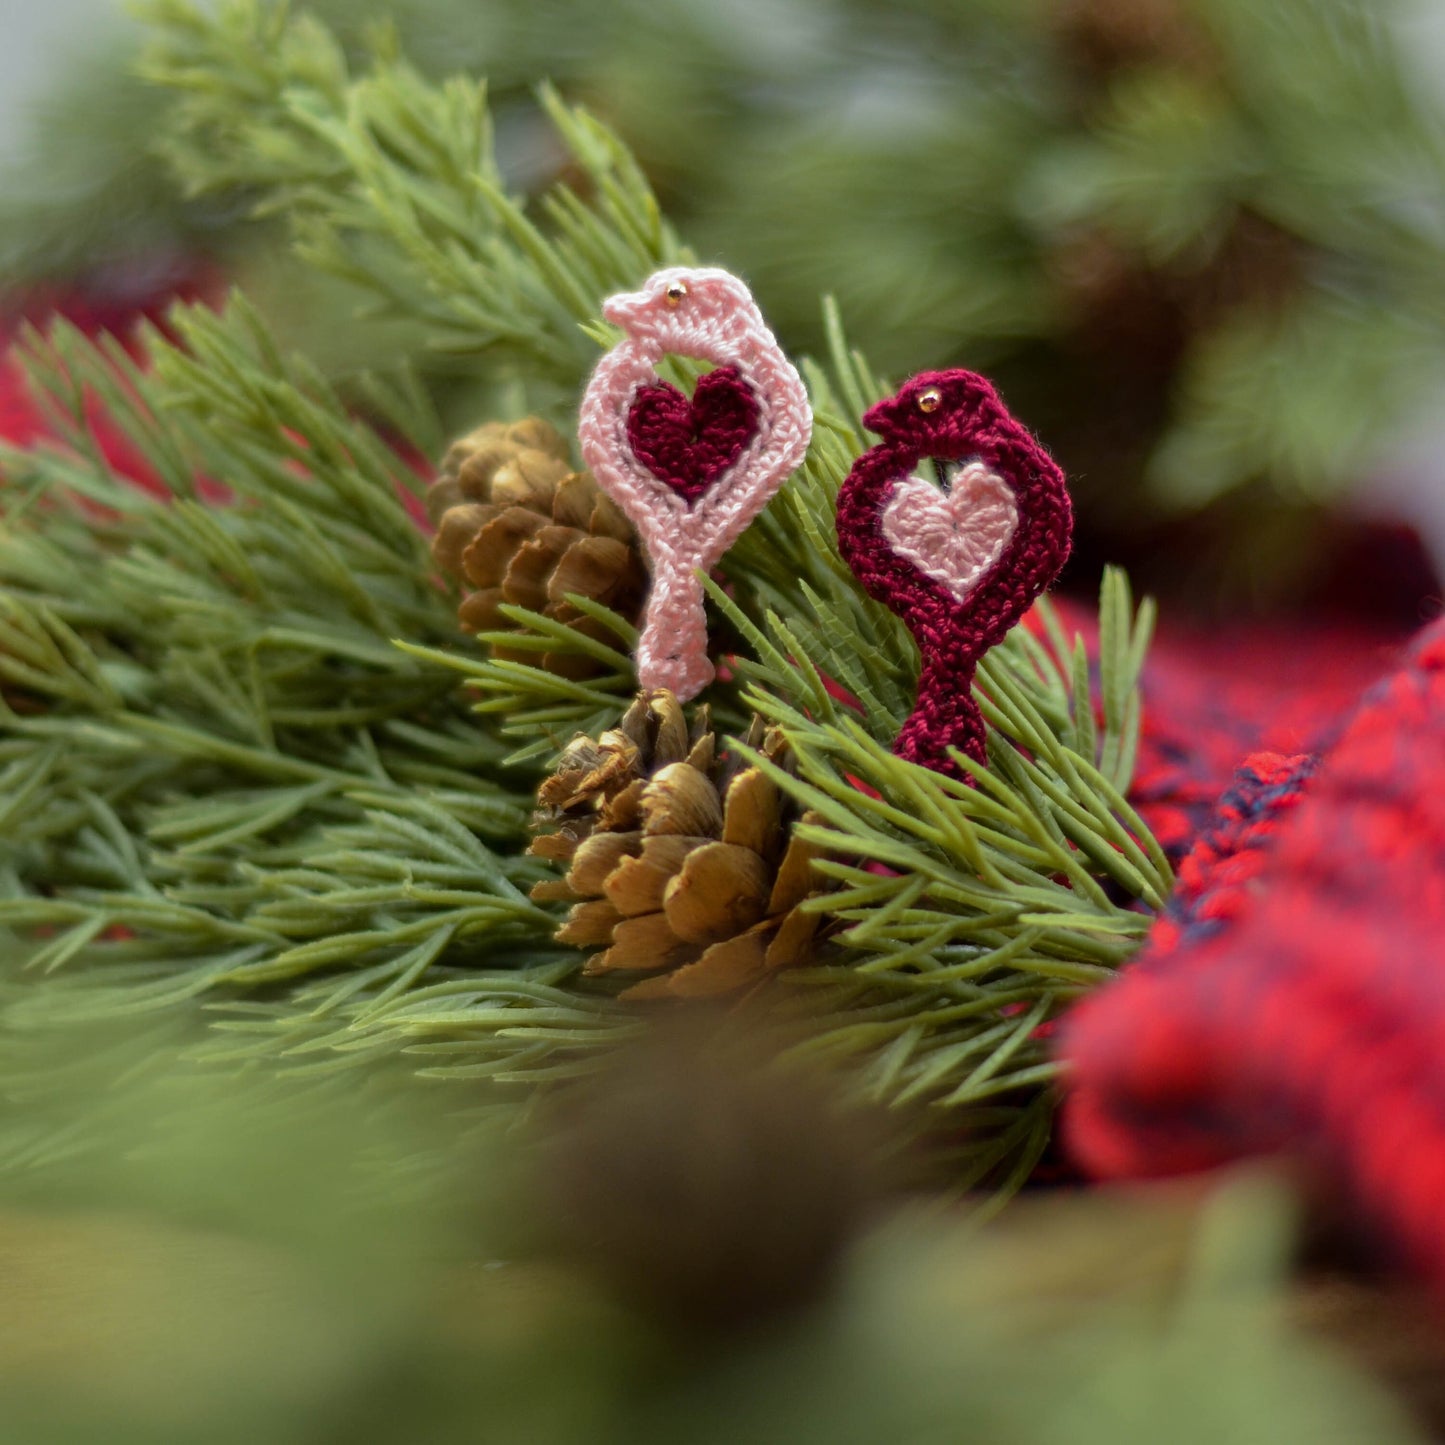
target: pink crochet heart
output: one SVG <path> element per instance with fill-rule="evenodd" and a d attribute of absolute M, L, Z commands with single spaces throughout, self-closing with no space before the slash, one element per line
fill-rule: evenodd
<path fill-rule="evenodd" d="M 923 478 L 911 477 L 896 483 L 882 514 L 882 532 L 895 554 L 910 561 L 924 574 L 945 586 L 959 600 L 965 599 L 1002 554 L 1018 525 L 1018 505 L 1008 484 L 978 461 L 960 470 L 946 494 Z"/>
<path fill-rule="evenodd" d="M 690 503 L 696 501 L 738 458 L 758 429 L 759 405 L 752 390 L 735 366 L 721 366 L 699 378 L 692 399 L 670 384 L 660 380 L 638 388 L 627 417 L 627 437 L 634 455 L 654 475 Z"/>

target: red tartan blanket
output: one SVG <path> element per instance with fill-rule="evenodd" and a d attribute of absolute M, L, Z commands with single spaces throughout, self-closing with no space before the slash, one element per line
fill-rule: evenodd
<path fill-rule="evenodd" d="M 1443 619 L 1424 630 L 1399 667 L 1370 689 L 1357 709 L 1337 719 L 1306 690 L 1280 699 L 1259 737 L 1278 736 L 1283 718 L 1314 719 L 1318 755 L 1261 753 L 1246 760 L 1181 864 L 1178 888 L 1143 953 L 1121 978 L 1080 1005 L 1058 1036 L 1069 1073 L 1063 1135 L 1071 1156 L 1089 1173 L 1105 1177 L 1158 1175 L 1197 1169 L 1246 1155 L 1283 1150 L 1308 1160 L 1395 1252 L 1445 1292 L 1445 626 Z M 1222 724 L 1215 710 L 1201 710 L 1204 737 L 1168 705 L 1151 725 L 1150 755 L 1140 782 L 1146 806 L 1189 812 L 1210 772 Z"/>

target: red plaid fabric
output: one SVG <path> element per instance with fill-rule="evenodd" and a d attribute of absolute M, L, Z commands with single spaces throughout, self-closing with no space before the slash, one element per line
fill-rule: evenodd
<path fill-rule="evenodd" d="M 1063 1135 L 1073 1157 L 1091 1174 L 1111 1177 L 1173 1174 L 1256 1153 L 1286 1150 L 1312 1161 L 1403 1258 L 1445 1289 L 1445 633 L 1445 620 L 1428 627 L 1398 671 L 1372 690 L 1322 759 L 1253 757 L 1182 866 L 1179 890 L 1141 957 L 1120 980 L 1080 1005 L 1060 1034 L 1069 1080 Z"/>

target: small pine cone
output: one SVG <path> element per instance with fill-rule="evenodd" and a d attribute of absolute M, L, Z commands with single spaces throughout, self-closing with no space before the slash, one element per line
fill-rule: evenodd
<path fill-rule="evenodd" d="M 437 528 L 431 549 L 438 565 L 461 580 L 469 590 L 459 609 L 460 624 L 469 632 L 507 630 L 512 624 L 498 611 L 501 603 L 517 604 L 570 625 L 587 635 L 615 646 L 615 637 L 565 599 L 570 592 L 600 602 L 630 621 L 638 617 L 648 578 L 632 527 L 618 507 L 599 490 L 589 473 L 573 471 L 562 436 L 542 420 L 531 418 L 514 424 L 488 423 L 453 444 L 427 494 L 428 511 Z M 565 677 L 582 678 L 596 673 L 598 665 L 584 656 L 543 654 L 540 665 Z M 538 653 L 497 646 L 497 657 L 537 663 Z"/>
<path fill-rule="evenodd" d="M 567 866 L 565 878 L 536 885 L 533 899 L 574 904 L 556 938 L 578 946 L 600 948 L 585 965 L 586 974 L 647 973 L 621 995 L 626 998 L 701 997 L 728 993 L 808 960 L 820 918 L 798 906 L 823 888 L 811 865 L 818 851 L 792 834 L 799 810 L 760 768 L 721 757 L 704 708 L 690 732 L 676 696 L 663 689 L 639 695 L 617 727 L 595 740 L 579 734 L 539 791 L 538 828 L 528 852 Z M 788 749 L 782 734 L 756 720 L 747 742 L 774 763 L 787 766 Z"/>

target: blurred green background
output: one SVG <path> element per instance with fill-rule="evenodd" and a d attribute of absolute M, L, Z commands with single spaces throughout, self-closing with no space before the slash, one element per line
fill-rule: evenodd
<path fill-rule="evenodd" d="M 530 94 L 544 76 L 612 122 L 638 151 L 672 218 L 701 255 L 744 272 L 787 345 L 821 346 L 820 291 L 836 295 L 852 339 L 890 376 L 948 363 L 988 370 L 1066 465 L 1081 503 L 1078 585 L 1108 559 L 1190 611 L 1343 605 L 1417 618 L 1437 589 L 1426 557 L 1445 555 L 1445 481 L 1433 421 L 1445 383 L 1445 45 L 1432 53 L 1438 6 L 1386 0 L 611 0 L 321 0 L 313 7 L 357 46 L 382 17 L 429 74 L 460 70 L 489 76 L 504 163 L 521 189 L 549 179 L 559 161 Z M 349 316 L 350 302 L 270 251 L 264 229 L 242 222 L 244 197 L 188 206 L 145 150 L 162 99 L 127 77 L 135 46 L 122 26 L 67 36 L 54 82 L 41 87 L 0 188 L 0 272 L 14 284 L 140 290 L 202 258 L 243 279 L 281 328 L 339 375 L 407 353 L 410 338 Z M 471 387 L 466 358 L 432 359 L 458 431 L 489 406 Z M 1424 545 L 1384 534 L 1362 540 L 1355 514 L 1374 510 L 1413 523 Z"/>
<path fill-rule="evenodd" d="M 396 1076 L 332 1087 L 316 1077 L 265 1082 L 186 1067 L 185 1041 L 99 1036 L 74 1040 L 65 1085 L 54 1069 L 24 1118 L 0 1121 L 0 1429 L 15 1445 L 451 1445 L 721 1445 L 725 1442 L 935 1445 L 1219 1445 L 1416 1445 L 1430 1437 L 1381 1380 L 1430 1403 L 1371 1354 L 1398 1354 L 1410 1307 L 1382 1292 L 1289 1281 L 1295 1213 L 1281 1179 L 1248 1173 L 1178 1190 L 1027 1198 L 991 1225 L 881 1180 L 857 1127 L 831 1105 L 825 1084 L 678 1038 L 644 1045 L 535 1128 L 499 1127 L 472 1086 L 421 1092 Z M 1438 1376 L 1438 1334 L 1423 1333 L 1431 1348 L 1404 1351 L 1421 1377 Z M 133 1060 L 126 1084 L 94 1066 L 95 1053 Z M 13 1089 L 15 1058 L 0 1059 Z"/>

